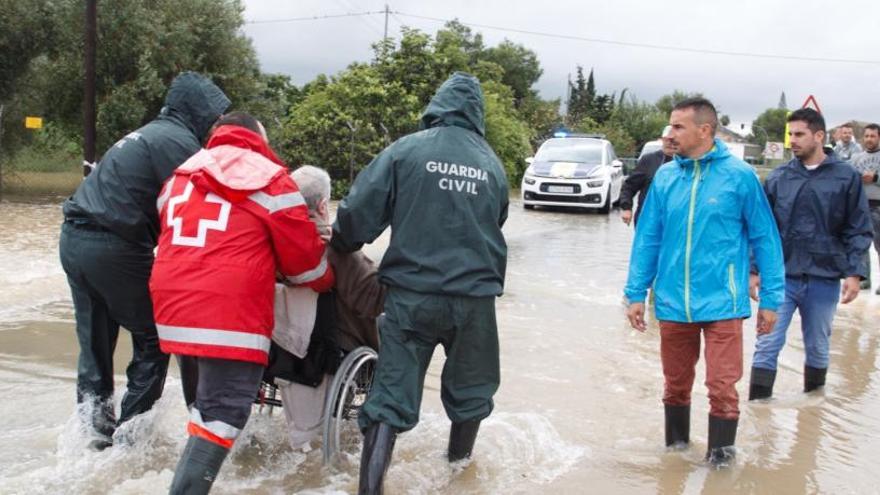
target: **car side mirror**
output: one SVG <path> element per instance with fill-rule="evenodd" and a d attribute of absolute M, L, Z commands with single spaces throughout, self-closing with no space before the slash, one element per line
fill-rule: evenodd
<path fill-rule="evenodd" d="M 526 159 L 525 157 L 525 162 L 528 164 L 532 164 L 534 161 L 534 157 L 527 157 Z"/>
<path fill-rule="evenodd" d="M 623 164 L 621 160 L 616 159 L 612 161 L 611 165 L 615 168 L 622 168 Z"/>

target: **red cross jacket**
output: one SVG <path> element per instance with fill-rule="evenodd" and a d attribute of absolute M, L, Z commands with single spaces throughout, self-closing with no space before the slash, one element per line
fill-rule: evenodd
<path fill-rule="evenodd" d="M 166 353 L 247 361 L 267 365 L 274 319 L 273 306 L 275 274 L 279 272 L 295 284 L 308 286 L 317 291 L 329 290 L 334 283 L 332 270 L 327 263 L 325 248 L 296 185 L 269 147 L 258 134 L 237 126 L 222 126 L 215 131 L 207 145 L 178 168 L 166 183 L 157 201 L 161 230 L 150 286 L 161 349 Z"/>

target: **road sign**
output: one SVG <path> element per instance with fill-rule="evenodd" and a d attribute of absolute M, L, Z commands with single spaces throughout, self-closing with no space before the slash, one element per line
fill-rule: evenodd
<path fill-rule="evenodd" d="M 25 127 L 28 129 L 40 129 L 43 125 L 42 118 L 38 117 L 28 116 L 25 119 Z"/>
<path fill-rule="evenodd" d="M 765 158 L 770 159 L 784 159 L 784 143 L 778 142 L 770 142 L 768 141 L 765 146 L 764 154 Z"/>
<path fill-rule="evenodd" d="M 815 97 L 811 93 L 807 98 L 801 108 L 812 108 L 821 114 L 822 112 Z"/>

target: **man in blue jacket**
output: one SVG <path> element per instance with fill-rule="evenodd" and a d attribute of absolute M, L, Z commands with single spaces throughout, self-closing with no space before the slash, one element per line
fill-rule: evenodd
<path fill-rule="evenodd" d="M 703 334 L 706 347 L 706 379 L 710 404 L 707 458 L 716 467 L 732 461 L 739 414 L 736 384 L 742 376 L 742 321 L 751 315 L 748 292 L 750 249 L 764 274 L 757 328 L 758 334 L 770 332 L 776 319 L 776 310 L 783 298 L 784 278 L 781 242 L 771 211 L 753 168 L 730 154 L 723 142 L 714 138 L 718 123 L 717 114 L 713 104 L 704 98 L 690 98 L 677 104 L 671 114 L 672 140 L 678 151 L 673 160 L 657 171 L 637 226 L 625 294 L 629 302 L 627 316 L 632 326 L 641 332 L 646 330 L 644 315 L 647 290 L 653 286 L 656 316 L 660 323 L 661 355 L 665 380 L 664 392 L 666 443 L 669 447 L 686 446 L 689 441 L 691 392 Z"/>
<path fill-rule="evenodd" d="M 756 345 L 750 382 L 749 400 L 771 398 L 776 372 L 778 355 L 785 343 L 786 333 L 795 309 L 800 312 L 806 357 L 804 369 L 804 392 L 823 387 L 829 361 L 829 345 L 832 322 L 838 301 L 846 305 L 857 297 L 861 280 L 867 275 L 862 259 L 872 241 L 872 228 L 869 209 L 860 173 L 834 153 L 826 154 L 823 145 L 826 129 L 823 117 L 813 109 L 801 109 L 788 116 L 789 132 L 794 159 L 770 173 L 764 187 L 782 236 L 785 261 L 785 298 L 779 309 L 779 320 L 771 333 L 759 336 Z M 753 296 L 765 278 L 764 267 L 758 265 L 760 276 L 753 274 L 751 282 Z M 845 279 L 841 290 L 840 279 Z"/>

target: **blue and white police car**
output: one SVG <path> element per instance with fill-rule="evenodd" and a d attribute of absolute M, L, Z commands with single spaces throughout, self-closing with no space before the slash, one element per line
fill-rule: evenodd
<path fill-rule="evenodd" d="M 603 213 L 608 213 L 612 205 L 618 201 L 623 180 L 623 170 L 622 163 L 617 157 L 611 143 L 601 135 L 572 134 L 563 132 L 558 132 L 540 146 L 534 157 L 526 160 L 529 165 L 524 175 L 521 187 L 523 204 L 526 209 L 531 209 L 537 206 L 551 206 L 595 209 Z"/>

